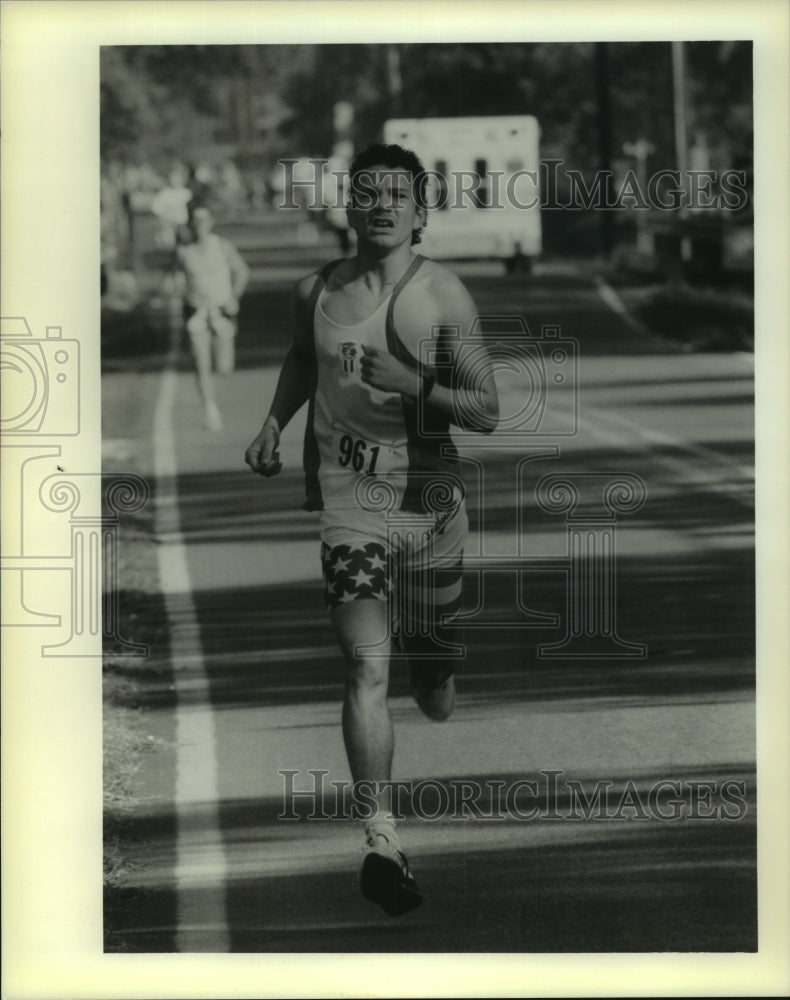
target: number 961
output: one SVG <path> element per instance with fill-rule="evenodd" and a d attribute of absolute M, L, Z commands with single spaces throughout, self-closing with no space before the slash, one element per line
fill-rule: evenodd
<path fill-rule="evenodd" d="M 339 465 L 345 468 L 350 466 L 355 472 L 364 472 L 374 475 L 380 449 L 378 445 L 369 447 L 363 439 L 354 439 L 350 434 L 344 434 L 339 441 L 339 450 L 338 461 Z"/>

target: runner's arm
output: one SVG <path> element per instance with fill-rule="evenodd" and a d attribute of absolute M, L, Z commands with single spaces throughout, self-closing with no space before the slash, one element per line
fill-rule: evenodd
<path fill-rule="evenodd" d="M 424 399 L 423 405 L 440 410 L 450 421 L 461 429 L 489 434 L 495 430 L 499 419 L 499 403 L 493 370 L 488 353 L 478 341 L 470 345 L 468 338 L 478 314 L 474 301 L 462 282 L 453 274 L 445 272 L 438 286 L 437 292 L 439 339 L 440 348 L 447 346 L 451 364 L 450 385 L 444 385 L 437 379 Z"/>
<path fill-rule="evenodd" d="M 279 472 L 281 467 L 276 454 L 281 432 L 309 397 L 314 373 L 314 364 L 309 339 L 311 318 L 307 316 L 306 306 L 313 278 L 299 281 L 294 291 L 293 300 L 293 340 L 282 366 L 274 396 L 268 415 L 261 429 L 247 449 L 244 460 L 253 471 L 268 477 Z"/>
<path fill-rule="evenodd" d="M 229 269 L 233 299 L 222 307 L 226 315 L 234 316 L 238 313 L 239 302 L 246 289 L 249 279 L 249 268 L 238 250 L 227 239 L 223 239 L 221 243 L 226 261 Z"/>
<path fill-rule="evenodd" d="M 243 295 L 249 281 L 249 267 L 239 252 L 230 242 L 226 242 L 228 263 L 230 271 L 233 294 L 238 301 Z"/>

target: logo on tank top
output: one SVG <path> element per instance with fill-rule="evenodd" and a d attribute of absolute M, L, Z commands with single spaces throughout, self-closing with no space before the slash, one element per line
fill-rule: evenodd
<path fill-rule="evenodd" d="M 353 342 L 344 342 L 339 345 L 339 352 L 342 362 L 344 375 L 349 375 L 353 374 L 355 370 L 355 360 L 359 353 L 359 348 L 357 344 Z"/>

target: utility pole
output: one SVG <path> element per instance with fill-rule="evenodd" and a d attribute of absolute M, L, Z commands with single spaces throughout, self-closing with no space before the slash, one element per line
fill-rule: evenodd
<path fill-rule="evenodd" d="M 634 143 L 624 143 L 623 150 L 626 155 L 635 157 L 636 163 L 636 177 L 640 192 L 647 191 L 647 157 L 654 151 L 654 147 L 643 138 Z M 637 233 L 637 248 L 639 252 L 648 255 L 652 253 L 652 242 L 647 224 L 648 220 L 643 210 L 635 209 L 635 213 Z"/>
<path fill-rule="evenodd" d="M 598 114 L 599 152 L 599 170 L 603 172 L 605 204 L 611 204 L 611 152 L 612 148 L 611 125 L 611 101 L 609 75 L 609 63 L 608 42 L 598 42 L 595 46 L 595 71 Z M 601 237 L 604 256 L 608 258 L 613 247 L 613 213 L 607 210 L 599 211 L 601 223 Z"/>
<path fill-rule="evenodd" d="M 672 54 L 673 100 L 676 165 L 681 174 L 682 183 L 686 183 L 688 160 L 686 107 L 686 72 L 684 42 L 680 41 L 671 42 Z"/>
<path fill-rule="evenodd" d="M 386 48 L 387 62 L 387 74 L 390 110 L 391 117 L 398 117 L 401 111 L 402 78 L 400 60 L 400 52 L 396 44 L 388 44 Z"/>
<path fill-rule="evenodd" d="M 676 167 L 680 174 L 681 181 L 679 186 L 684 192 L 684 203 L 680 209 L 679 215 L 681 226 L 688 213 L 686 206 L 689 192 L 687 126 L 686 101 L 686 63 L 684 42 L 674 40 L 671 44 L 673 88 L 673 110 L 675 141 Z M 691 241 L 681 228 L 680 245 L 680 257 L 682 261 L 689 261 L 692 252 Z"/>

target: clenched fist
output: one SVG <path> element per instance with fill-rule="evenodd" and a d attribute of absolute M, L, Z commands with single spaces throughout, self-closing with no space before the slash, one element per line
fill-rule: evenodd
<path fill-rule="evenodd" d="M 278 474 L 282 468 L 277 449 L 279 442 L 279 429 L 275 420 L 268 419 L 260 432 L 246 450 L 245 455 L 245 461 L 252 471 L 267 478 Z"/>
<path fill-rule="evenodd" d="M 379 390 L 386 392 L 395 392 L 413 396 L 418 396 L 421 383 L 420 377 L 416 371 L 407 367 L 390 353 L 374 347 L 367 347 L 362 344 L 361 371 L 361 381 Z"/>

